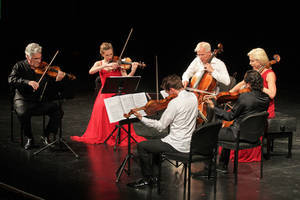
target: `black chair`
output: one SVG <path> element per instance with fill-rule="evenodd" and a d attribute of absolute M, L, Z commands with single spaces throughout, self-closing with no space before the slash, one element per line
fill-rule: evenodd
<path fill-rule="evenodd" d="M 18 115 L 14 107 L 14 97 L 15 91 L 14 87 L 10 86 L 9 88 L 9 92 L 10 110 L 11 115 L 10 126 L 10 136 L 11 142 L 15 142 L 14 131 L 14 115 L 18 117 Z M 24 129 L 22 125 L 20 123 L 20 143 L 22 147 L 24 144 Z M 43 118 L 43 132 L 45 129 L 45 116 L 44 114 L 42 115 L 32 115 L 35 116 L 42 116 Z"/>
<path fill-rule="evenodd" d="M 184 200 L 186 196 L 186 180 L 188 180 L 188 199 L 190 199 L 191 177 L 191 164 L 197 162 L 209 161 L 208 179 L 210 179 L 212 169 L 214 169 L 214 191 L 216 194 L 216 183 L 217 177 L 216 170 L 217 144 L 218 138 L 218 134 L 222 124 L 220 123 L 208 123 L 195 130 L 191 139 L 190 149 L 190 153 L 182 153 L 178 152 L 174 153 L 167 152 L 162 154 L 161 161 L 168 160 L 173 160 L 177 162 L 183 163 L 184 177 Z M 161 191 L 160 189 L 161 171 L 161 166 L 162 162 L 160 162 L 159 169 L 158 182 L 157 184 L 158 190 L 159 195 Z M 188 176 L 187 173 L 187 168 L 188 170 Z"/>
<path fill-rule="evenodd" d="M 250 149 L 259 146 L 261 146 L 261 159 L 260 174 L 260 178 L 264 177 L 263 176 L 263 151 L 262 144 L 263 144 L 261 139 L 264 135 L 265 130 L 267 126 L 267 122 L 268 112 L 264 111 L 265 112 L 256 113 L 248 116 L 241 121 L 240 126 L 240 130 L 238 133 L 237 138 L 235 142 L 223 141 L 218 140 L 219 146 L 220 146 L 224 147 L 222 148 L 230 149 L 234 150 L 234 169 L 233 171 L 235 175 L 235 184 L 237 184 L 238 166 L 238 151 L 242 149 Z"/>

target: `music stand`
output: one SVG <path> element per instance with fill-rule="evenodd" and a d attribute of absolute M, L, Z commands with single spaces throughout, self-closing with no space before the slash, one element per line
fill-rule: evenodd
<path fill-rule="evenodd" d="M 141 78 L 141 76 L 124 76 L 126 77 L 120 76 L 114 76 L 112 77 L 108 77 L 105 82 L 103 88 L 101 92 L 104 93 L 116 93 L 115 97 L 116 96 L 126 93 L 132 93 L 136 91 L 139 84 L 139 82 Z M 120 124 L 121 120 L 118 125 L 116 125 L 114 129 L 110 134 L 105 140 L 104 143 L 106 143 L 110 137 L 114 134 L 115 131 L 117 131 L 116 141 L 114 147 L 114 152 L 116 149 L 116 145 L 122 141 L 120 141 L 121 133 L 121 129 L 123 129 L 128 135 L 128 140 L 130 140 L 130 127 L 128 131 L 121 125 L 128 124 L 129 127 L 131 123 L 121 123 Z M 137 142 L 133 137 L 132 139 L 136 142 Z"/>
<path fill-rule="evenodd" d="M 59 137 L 52 142 L 46 145 L 37 151 L 32 154 L 35 155 L 36 155 L 50 147 L 56 143 L 60 144 L 62 143 L 73 153 L 76 158 L 79 158 L 78 154 L 76 154 L 70 146 L 66 143 L 62 137 L 62 117 L 60 120 L 59 133 Z M 59 91 L 57 94 L 58 98 L 57 101 L 58 99 L 59 110 L 60 108 L 61 112 L 63 112 L 62 107 L 62 95 Z"/>

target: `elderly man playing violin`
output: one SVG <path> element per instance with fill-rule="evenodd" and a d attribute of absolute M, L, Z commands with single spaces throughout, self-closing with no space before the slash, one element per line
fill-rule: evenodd
<path fill-rule="evenodd" d="M 39 44 L 35 43 L 31 43 L 26 46 L 25 53 L 26 59 L 18 62 L 14 65 L 10 74 L 8 77 L 8 81 L 11 87 L 14 91 L 14 107 L 17 114 L 19 120 L 24 130 L 24 134 L 27 139 L 27 141 L 24 147 L 25 149 L 29 149 L 33 146 L 34 142 L 32 133 L 31 128 L 31 116 L 36 115 L 42 115 L 44 114 L 49 116 L 49 122 L 41 137 L 43 144 L 50 144 L 49 138 L 50 132 L 55 136 L 57 133 L 61 118 L 62 118 L 62 112 L 59 107 L 56 103 L 52 102 L 43 101 L 41 97 L 44 95 L 43 89 L 46 83 L 47 82 L 55 84 L 55 82 L 61 81 L 65 76 L 65 72 L 58 71 L 55 79 L 50 77 L 46 75 L 41 79 L 41 75 L 34 72 L 40 66 L 42 57 L 42 48 Z"/>
<path fill-rule="evenodd" d="M 229 111 L 219 108 L 215 106 L 211 99 L 205 97 L 205 100 L 211 108 L 213 108 L 215 114 L 217 118 L 221 120 L 230 121 L 235 120 L 231 126 L 221 128 L 219 134 L 219 141 L 235 141 L 236 139 L 237 133 L 239 129 L 239 125 L 240 121 L 249 115 L 252 114 L 264 111 L 267 111 L 270 99 L 268 95 L 263 92 L 263 80 L 259 72 L 252 70 L 248 70 L 245 75 L 244 79 L 245 85 L 246 83 L 246 88 L 249 88 L 249 92 L 241 93 L 238 98 L 232 109 Z M 228 149 L 224 149 L 223 147 L 219 162 L 219 169 L 224 172 L 227 172 L 228 162 L 229 164 L 230 150 Z"/>
<path fill-rule="evenodd" d="M 196 120 L 198 113 L 198 102 L 195 94 L 184 90 L 182 82 L 179 76 L 175 75 L 165 77 L 162 83 L 162 88 L 170 95 L 177 95 L 168 104 L 166 109 L 159 120 L 151 119 L 143 117 L 137 112 L 132 113 L 147 126 L 154 128 L 161 132 L 169 126 L 170 126 L 169 134 L 165 137 L 161 139 L 151 139 L 138 143 L 137 150 L 140 161 L 143 178 L 134 182 L 126 184 L 130 187 L 139 188 L 149 185 L 153 185 L 157 182 L 159 155 L 164 152 L 182 152 L 186 153 L 190 151 L 190 143 L 192 134 L 196 126 Z"/>

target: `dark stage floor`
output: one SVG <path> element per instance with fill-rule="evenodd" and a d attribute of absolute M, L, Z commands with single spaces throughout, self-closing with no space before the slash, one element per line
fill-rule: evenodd
<path fill-rule="evenodd" d="M 81 92 L 74 98 L 64 102 L 63 137 L 70 146 L 80 157 L 76 159 L 72 152 L 63 146 L 59 148 L 58 144 L 54 149 L 48 149 L 35 156 L 31 155 L 38 149 L 27 151 L 20 147 L 20 142 L 10 142 L 10 107 L 7 97 L 2 96 L 0 100 L 0 154 L 1 158 L 0 183 L 0 199 L 36 199 L 31 195 L 35 195 L 37 199 L 85 199 L 89 200 L 108 199 L 116 200 L 137 199 L 183 199 L 183 177 L 181 173 L 181 168 L 176 169 L 166 162 L 163 164 L 162 187 L 162 194 L 158 196 L 156 188 L 146 188 L 142 190 L 135 190 L 127 187 L 126 183 L 140 177 L 140 171 L 136 162 L 132 160 L 131 165 L 131 175 L 123 173 L 118 183 L 116 183 L 116 171 L 127 154 L 127 147 L 121 147 L 114 151 L 112 146 L 102 145 L 87 145 L 69 140 L 70 135 L 82 135 L 88 122 L 93 104 L 93 92 Z M 294 134 L 292 154 L 292 158 L 286 158 L 287 152 L 287 143 L 286 139 L 275 140 L 275 148 L 270 160 L 264 160 L 264 178 L 259 180 L 259 163 L 240 163 L 239 168 L 238 185 L 234 187 L 234 177 L 232 171 L 232 162 L 230 166 L 230 174 L 218 174 L 217 190 L 216 199 L 238 199 L 249 200 L 258 199 L 265 200 L 300 199 L 300 141 L 299 134 L 300 104 L 296 96 L 299 92 L 288 93 L 284 88 L 280 88 L 276 100 L 276 107 L 278 111 L 297 117 L 297 133 Z M 205 179 L 192 179 L 191 199 L 214 199 L 212 182 Z M 139 123 L 133 124 L 137 133 L 149 137 L 153 135 L 152 130 L 145 127 Z M 40 136 L 42 126 L 40 117 L 33 117 L 33 130 L 36 137 Z M 16 140 L 19 141 L 19 124 L 16 120 L 14 124 Z M 201 169 L 202 165 L 195 165 L 192 170 Z M 131 151 L 135 154 L 136 146 L 134 144 Z"/>

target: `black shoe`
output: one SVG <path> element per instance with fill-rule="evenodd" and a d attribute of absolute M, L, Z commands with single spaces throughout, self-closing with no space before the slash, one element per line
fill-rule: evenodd
<path fill-rule="evenodd" d="M 24 147 L 26 149 L 24 150 L 28 150 L 32 147 L 33 143 L 33 140 L 31 139 L 27 139 L 27 141 Z"/>
<path fill-rule="evenodd" d="M 147 179 L 143 178 L 144 179 L 140 179 L 134 182 L 130 183 L 127 184 L 127 186 L 137 189 L 140 188 L 147 186 L 152 186 L 153 183 L 152 183 L 151 179 Z"/>
<path fill-rule="evenodd" d="M 41 136 L 41 140 L 44 145 L 49 145 L 51 143 L 49 137 L 45 136 Z"/>

